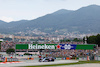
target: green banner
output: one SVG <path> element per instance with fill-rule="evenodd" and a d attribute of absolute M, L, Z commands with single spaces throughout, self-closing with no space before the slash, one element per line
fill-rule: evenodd
<path fill-rule="evenodd" d="M 16 49 L 28 49 L 28 44 L 16 44 Z"/>
<path fill-rule="evenodd" d="M 76 49 L 89 50 L 93 50 L 95 45 L 96 44 L 16 44 L 16 49 Z"/>
<path fill-rule="evenodd" d="M 82 45 L 84 44 L 78 44 L 76 48 L 77 49 L 81 49 L 86 50 L 86 49 L 90 50 L 94 48 L 93 47 L 96 45 L 92 44 L 88 45 L 90 44 Z"/>

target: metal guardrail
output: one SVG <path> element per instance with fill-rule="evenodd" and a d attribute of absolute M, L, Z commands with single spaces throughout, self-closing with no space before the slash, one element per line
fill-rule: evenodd
<path fill-rule="evenodd" d="M 7 62 L 18 61 L 19 61 L 18 58 L 10 58 L 4 59 L 6 58 L 1 58 L 1 60 L 3 63 L 6 59 Z"/>

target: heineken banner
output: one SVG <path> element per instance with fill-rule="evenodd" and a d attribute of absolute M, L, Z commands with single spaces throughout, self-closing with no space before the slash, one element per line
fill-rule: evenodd
<path fill-rule="evenodd" d="M 88 45 L 80 44 L 16 44 L 16 49 L 85 49 L 83 50 L 88 49 L 90 50 L 94 48 L 93 47 L 96 45 L 94 44 L 86 44 Z"/>
<path fill-rule="evenodd" d="M 16 44 L 16 49 L 56 49 L 56 45 L 58 44 Z"/>

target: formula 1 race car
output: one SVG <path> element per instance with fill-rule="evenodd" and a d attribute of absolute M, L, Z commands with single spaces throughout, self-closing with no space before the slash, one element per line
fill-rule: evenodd
<path fill-rule="evenodd" d="M 39 61 L 40 62 L 49 62 L 54 61 L 54 58 L 50 57 L 42 57 L 44 58 L 40 58 Z"/>

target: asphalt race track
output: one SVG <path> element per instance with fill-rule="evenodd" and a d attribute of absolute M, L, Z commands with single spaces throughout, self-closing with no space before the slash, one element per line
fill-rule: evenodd
<path fill-rule="evenodd" d="M 0 64 L 0 67 L 9 67 L 22 66 L 32 66 L 39 65 L 43 65 L 56 64 L 69 63 L 74 63 L 79 61 L 75 60 L 56 60 L 53 62 L 38 62 L 38 60 L 33 60 L 31 61 L 26 61 L 19 63 L 10 63 L 4 64 Z"/>

